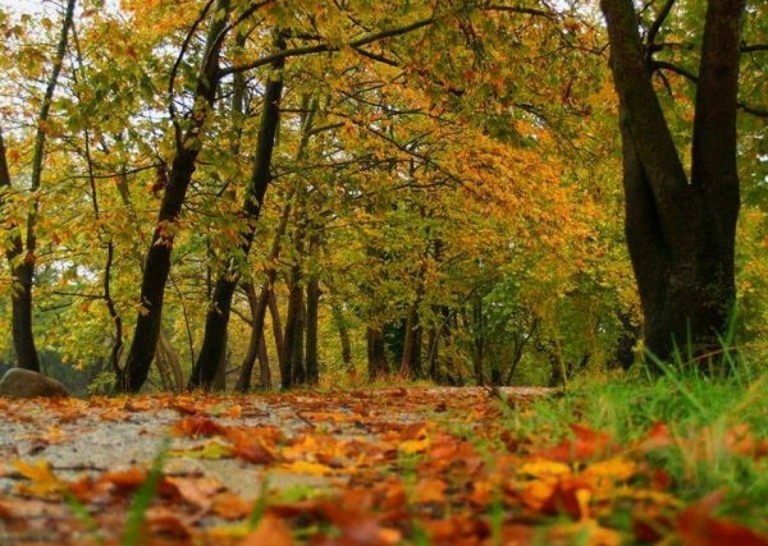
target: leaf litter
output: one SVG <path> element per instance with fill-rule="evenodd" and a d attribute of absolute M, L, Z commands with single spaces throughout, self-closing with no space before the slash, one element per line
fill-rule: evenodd
<path fill-rule="evenodd" d="M 592 546 L 665 542 L 704 546 L 720 544 L 768 545 L 766 535 L 716 515 L 726 493 L 720 490 L 688 506 L 670 491 L 671 480 L 652 460 L 655 453 L 687 441 L 690 452 L 700 448 L 694 441 L 673 437 L 664 423 L 657 423 L 632 445 L 619 445 L 610 434 L 573 422 L 565 438 L 514 429 L 508 413 L 525 420 L 532 399 L 546 391 L 506 389 L 503 402 L 495 392 L 480 388 L 447 389 L 403 388 L 352 392 L 220 396 L 196 394 L 84 399 L 0 400 L 4 421 L 0 434 L 0 545 L 18 546 L 51 544 L 179 546 L 194 545 L 253 546 L 257 545 L 384 546 L 399 544 L 439 544 L 448 546 L 554 544 L 582 544 Z M 729 434 L 726 448 L 762 458 L 768 450 L 743 427 Z M 155 461 L 163 462 L 147 508 L 138 514 L 134 499 L 145 493 Z M 130 518 L 139 519 L 138 538 L 127 538 Z"/>

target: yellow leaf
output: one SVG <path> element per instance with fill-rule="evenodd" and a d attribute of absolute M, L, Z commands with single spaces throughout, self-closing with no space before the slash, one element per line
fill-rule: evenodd
<path fill-rule="evenodd" d="M 281 468 L 287 471 L 298 474 L 304 474 L 316 476 L 324 476 L 334 473 L 333 469 L 325 465 L 318 463 L 303 461 L 295 461 L 291 463 L 283 465 Z"/>
<path fill-rule="evenodd" d="M 18 472 L 32 482 L 31 484 L 21 484 L 20 489 L 24 492 L 36 496 L 47 497 L 59 493 L 64 489 L 66 484 L 57 478 L 53 472 L 48 461 L 41 459 L 33 463 L 28 463 L 21 460 L 14 460 L 13 465 Z"/>
<path fill-rule="evenodd" d="M 556 524 L 549 529 L 546 535 L 546 543 L 569 544 L 578 544 L 586 546 L 618 546 L 625 543 L 625 537 L 618 531 L 600 526 L 596 520 L 584 520 L 577 522 L 571 522 Z"/>
<path fill-rule="evenodd" d="M 539 479 L 556 478 L 567 476 L 571 474 L 571 469 L 567 464 L 549 460 L 542 459 L 526 463 L 520 468 L 520 473 L 526 475 Z"/>

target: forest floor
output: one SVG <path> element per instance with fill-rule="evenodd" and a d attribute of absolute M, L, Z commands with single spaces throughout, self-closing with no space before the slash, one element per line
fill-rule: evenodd
<path fill-rule="evenodd" d="M 697 432 L 695 440 L 673 433 L 664 422 L 647 422 L 627 437 L 592 428 L 578 408 L 547 389 L 426 388 L 422 387 L 339 392 L 304 392 L 239 396 L 193 395 L 0 401 L 0 546 L 65 545 L 177 546 L 186 545 L 286 546 L 291 544 L 387 546 L 393 544 L 428 545 L 564 544 L 607 545 L 661 541 L 686 544 L 768 544 L 763 528 L 736 522 L 717 513 L 729 492 L 719 487 L 693 501 L 679 493 L 664 461 L 670 451 L 712 450 Z M 768 454 L 768 443 L 744 428 L 735 427 L 717 438 L 729 452 L 756 462 Z M 569 414 L 545 415 L 554 403 Z"/>

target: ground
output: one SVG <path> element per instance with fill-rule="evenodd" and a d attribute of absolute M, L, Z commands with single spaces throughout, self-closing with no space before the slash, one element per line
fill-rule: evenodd
<path fill-rule="evenodd" d="M 404 388 L 331 393 L 303 392 L 275 395 L 212 396 L 204 395 L 0 401 L 4 421 L 0 430 L 0 543 L 4 546 L 118 544 L 122 546 L 209 544 L 238 546 L 308 544 L 337 545 L 443 544 L 450 545 L 536 544 L 573 544 L 608 545 L 658 540 L 669 535 L 691 544 L 712 544 L 696 537 L 739 539 L 739 544 L 768 544 L 760 534 L 710 515 L 717 494 L 687 506 L 667 490 L 669 477 L 649 463 L 649 456 L 672 442 L 664 426 L 655 426 L 630 445 L 620 445 L 609 436 L 574 421 L 566 438 L 528 427 L 533 400 L 557 394 L 547 389 Z"/>

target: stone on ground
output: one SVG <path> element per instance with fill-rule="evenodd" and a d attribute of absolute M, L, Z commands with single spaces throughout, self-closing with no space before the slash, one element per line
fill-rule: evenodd
<path fill-rule="evenodd" d="M 21 368 L 16 367 L 7 371 L 0 380 L 0 396 L 12 398 L 47 397 L 65 397 L 69 396 L 69 392 L 65 386 L 57 380 L 46 377 L 39 373 Z"/>

